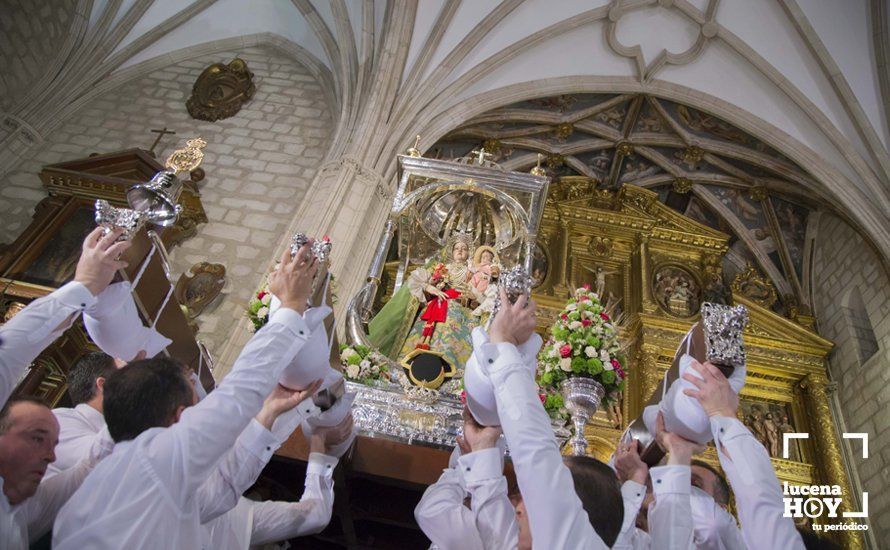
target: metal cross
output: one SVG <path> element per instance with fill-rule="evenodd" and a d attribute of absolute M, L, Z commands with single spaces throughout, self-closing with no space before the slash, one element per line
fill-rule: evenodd
<path fill-rule="evenodd" d="M 155 149 L 164 135 L 175 135 L 177 132 L 169 130 L 166 126 L 162 129 L 150 129 L 151 132 L 159 134 L 152 145 L 149 151 L 154 157 L 155 154 Z"/>
<path fill-rule="evenodd" d="M 482 166 L 487 159 L 486 157 L 493 157 L 493 154 L 485 151 L 484 147 L 479 149 L 471 151 L 471 154 L 477 156 L 476 161 L 478 165 Z"/>

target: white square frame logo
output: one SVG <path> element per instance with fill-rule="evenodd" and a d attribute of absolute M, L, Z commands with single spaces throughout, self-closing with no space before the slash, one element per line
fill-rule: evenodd
<path fill-rule="evenodd" d="M 782 453 L 782 458 L 788 460 L 789 458 L 789 442 L 793 439 L 809 439 L 809 433 L 803 433 L 789 432 L 783 434 Z M 845 432 L 841 435 L 843 439 L 860 439 L 862 442 L 862 459 L 868 459 L 868 433 L 852 432 Z M 858 512 L 844 512 L 842 517 L 857 518 L 864 518 L 868 517 L 868 492 L 863 491 L 861 500 L 862 502 L 862 510 Z"/>

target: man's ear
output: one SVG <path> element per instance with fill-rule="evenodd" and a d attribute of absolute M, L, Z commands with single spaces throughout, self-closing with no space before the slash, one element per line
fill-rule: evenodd
<path fill-rule="evenodd" d="M 187 407 L 183 406 L 179 406 L 176 410 L 174 414 L 173 421 L 171 425 L 176 423 L 179 421 L 182 414 L 186 409 Z"/>
<path fill-rule="evenodd" d="M 104 388 L 104 384 L 107 378 L 103 377 L 98 377 L 95 382 L 96 390 L 95 396 L 101 396 L 105 394 L 103 394 Z"/>

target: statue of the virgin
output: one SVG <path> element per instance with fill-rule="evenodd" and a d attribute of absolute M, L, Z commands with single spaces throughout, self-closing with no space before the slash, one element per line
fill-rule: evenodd
<path fill-rule="evenodd" d="M 443 262 L 431 262 L 412 271 L 405 282 L 368 325 L 370 342 L 391 359 L 398 360 L 415 349 L 426 349 L 440 353 L 460 374 L 472 351 L 471 330 L 480 323 L 469 306 L 474 304 L 475 296 L 469 283 L 472 275 L 470 268 L 470 258 L 473 251 L 473 239 L 467 234 L 456 234 L 449 239 L 443 252 Z"/>

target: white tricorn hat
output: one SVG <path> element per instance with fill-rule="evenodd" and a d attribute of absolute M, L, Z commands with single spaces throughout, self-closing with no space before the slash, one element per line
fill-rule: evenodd
<path fill-rule="evenodd" d="M 466 405 L 470 412 L 479 424 L 486 426 L 495 426 L 500 425 L 493 384 L 487 372 L 480 364 L 477 353 L 481 346 L 490 342 L 487 334 L 482 328 L 476 327 L 472 333 L 474 351 L 465 367 L 464 378 L 464 386 L 466 394 Z M 533 333 L 529 340 L 519 345 L 518 350 L 528 368 L 534 373 L 537 362 L 537 355 L 543 343 L 542 338 L 537 333 Z"/>

